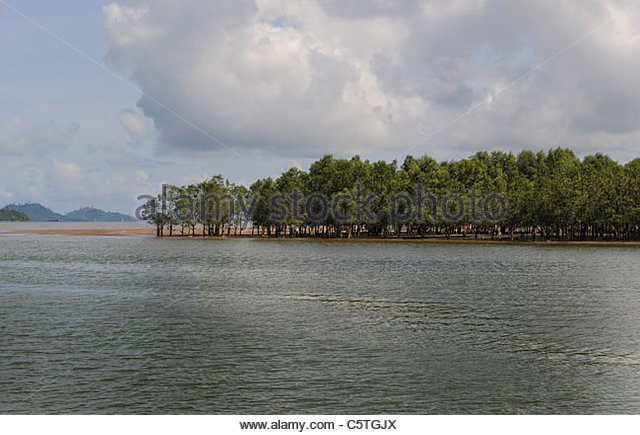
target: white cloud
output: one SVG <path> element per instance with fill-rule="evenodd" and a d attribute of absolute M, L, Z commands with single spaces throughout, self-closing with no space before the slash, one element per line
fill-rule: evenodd
<path fill-rule="evenodd" d="M 156 138 L 155 128 L 152 120 L 144 116 L 139 109 L 134 110 L 128 109 L 121 112 L 118 117 L 118 120 L 123 127 L 129 134 L 133 140 L 140 141 L 154 141 Z"/>
<path fill-rule="evenodd" d="M 12 191 L 15 193 L 20 193 L 22 198 L 26 201 L 33 201 L 41 199 L 45 188 L 45 174 L 43 170 L 36 166 L 30 166 L 15 174 L 15 178 L 19 183 L 13 187 Z"/>
<path fill-rule="evenodd" d="M 299 2 L 260 0 L 253 2 L 190 0 L 157 0 L 128 8 L 114 3 L 104 8 L 110 62 L 132 71 L 132 77 L 144 91 L 236 150 L 260 149 L 288 156 L 316 156 L 325 152 L 341 153 L 402 151 L 480 102 L 490 102 L 445 130 L 414 152 L 430 152 L 442 157 L 459 157 L 471 149 L 571 146 L 579 151 L 600 150 L 634 151 L 640 131 L 640 89 L 635 85 L 640 71 L 640 13 L 621 0 L 570 2 L 541 1 L 524 3 L 502 0 L 442 1 L 378 0 L 363 8 L 358 2 L 308 0 Z M 143 95 L 138 104 L 146 116 L 153 119 L 163 142 L 173 149 L 220 149 L 217 144 Z M 522 80 L 510 84 L 538 64 L 592 31 L 587 37 Z M 142 131 L 131 118 L 128 130 Z"/>
<path fill-rule="evenodd" d="M 53 122 L 36 126 L 23 128 L 19 119 L 15 119 L 10 122 L 5 124 L 0 132 L 0 155 L 15 155 L 19 156 L 30 155 L 39 155 L 63 151 L 68 147 L 70 141 L 77 132 L 80 127 L 76 124 L 72 124 L 65 129 L 61 129 Z"/>
<path fill-rule="evenodd" d="M 54 159 L 53 162 L 54 175 L 60 180 L 67 183 L 73 184 L 78 187 L 82 187 L 76 183 L 80 183 L 84 178 L 84 172 L 81 166 L 76 163 L 70 162 L 64 162 Z"/>
<path fill-rule="evenodd" d="M 22 172 L 22 178 L 21 176 L 22 181 L 30 185 L 39 186 L 43 184 L 44 180 L 44 171 L 37 167 L 33 166 L 26 169 Z"/>
<path fill-rule="evenodd" d="M 235 149 L 256 147 L 296 154 L 308 154 L 310 148 L 322 147 L 340 151 L 347 139 L 353 145 L 364 143 L 378 145 L 393 132 L 389 125 L 392 106 L 400 106 L 404 96 L 391 100 L 382 93 L 368 65 L 379 46 L 394 49 L 405 35 L 400 22 L 382 17 L 360 22 L 331 19 L 317 3 L 307 2 L 291 6 L 284 3 L 261 1 L 259 5 L 230 1 L 212 3 L 197 1 L 178 2 L 158 1 L 149 7 L 125 8 L 113 4 L 104 8 L 111 49 L 109 59 L 133 67 L 135 78 L 147 93 Z M 216 149 L 219 145 L 144 96 L 138 104 L 146 115 L 153 118 L 165 142 L 172 146 L 199 149 Z M 129 27 L 139 29 L 131 34 Z M 277 19 L 286 15 L 290 20 Z M 289 22 L 301 25 L 282 25 Z"/>
<path fill-rule="evenodd" d="M 146 171 L 142 170 L 138 170 L 137 172 L 136 170 L 136 177 L 138 181 L 145 182 L 149 181 L 149 175 Z"/>
<path fill-rule="evenodd" d="M 0 188 L 0 196 L 4 197 L 9 199 L 13 197 L 13 194 L 7 191 Z"/>
<path fill-rule="evenodd" d="M 144 135 L 145 131 L 145 127 L 140 117 L 130 111 L 125 111 L 120 114 L 118 119 L 124 128 L 132 135 L 138 137 Z"/>

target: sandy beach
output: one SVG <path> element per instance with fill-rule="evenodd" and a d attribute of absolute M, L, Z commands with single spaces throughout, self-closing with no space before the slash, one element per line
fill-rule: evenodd
<path fill-rule="evenodd" d="M 0 234 L 6 234 L 55 235 L 84 236 L 155 236 L 155 228 L 143 222 L 118 222 L 114 223 L 106 222 L 102 223 L 96 222 L 67 223 L 51 222 L 23 222 L 19 223 L 9 222 L 0 222 Z"/>
<path fill-rule="evenodd" d="M 66 229 L 59 228 L 55 229 L 36 229 L 14 230 L 9 233 L 16 234 L 26 233 L 28 234 L 51 235 L 61 235 L 84 236 L 155 236 L 155 231 L 151 228 L 128 228 L 124 229 L 120 228 L 113 228 L 109 229 L 105 228 L 87 229 Z"/>
<path fill-rule="evenodd" d="M 457 235 L 448 239 L 444 236 L 410 237 L 406 236 L 392 237 L 372 237 L 362 236 L 349 238 L 297 237 L 298 238 L 282 237 L 252 236 L 250 230 L 244 230 L 242 235 L 227 235 L 212 237 L 204 237 L 197 232 L 195 236 L 187 235 L 181 235 L 180 230 L 174 232 L 172 237 L 168 237 L 168 230 L 165 230 L 164 239 L 206 239 L 210 240 L 249 239 L 264 241 L 285 241 L 289 242 L 308 241 L 339 243 L 433 243 L 456 244 L 494 244 L 509 245 L 604 246 L 640 246 L 640 241 L 615 241 L 611 240 L 591 241 L 557 241 L 540 239 L 534 242 L 529 240 L 492 239 L 487 234 L 476 239 L 472 236 L 464 237 Z M 137 236 L 156 237 L 155 228 L 144 223 L 13 223 L 1 222 L 0 227 L 0 234 L 10 234 L 15 235 L 24 234 L 50 236 L 54 235 L 69 236 L 102 237 L 116 237 Z"/>

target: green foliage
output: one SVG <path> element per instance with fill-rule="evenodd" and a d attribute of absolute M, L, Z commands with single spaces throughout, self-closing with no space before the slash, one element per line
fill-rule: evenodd
<path fill-rule="evenodd" d="M 4 207 L 4 211 L 12 210 L 24 213 L 31 221 L 40 222 L 64 221 L 69 222 L 131 222 L 137 220 L 130 216 L 119 213 L 111 212 L 107 212 L 94 208 L 87 207 L 76 210 L 64 215 L 56 213 L 50 209 L 40 204 L 34 203 L 27 203 L 25 204 L 11 204 Z"/>
<path fill-rule="evenodd" d="M 45 207 L 40 204 L 32 203 L 28 203 L 24 204 L 12 204 L 5 206 L 3 210 L 12 210 L 21 212 L 29 216 L 30 220 L 37 222 L 57 221 L 61 220 L 63 216 L 59 214 L 54 212 L 50 209 Z"/>
<path fill-rule="evenodd" d="M 0 210 L 0 221 L 22 222 L 26 221 L 30 221 L 29 216 L 22 212 L 17 211 L 13 210 Z"/>
<path fill-rule="evenodd" d="M 340 236 L 365 233 L 369 235 L 403 234 L 409 235 L 486 233 L 491 235 L 508 234 L 512 237 L 538 237 L 562 239 L 640 238 L 640 158 L 621 165 L 601 153 L 589 156 L 581 160 L 569 149 L 557 148 L 544 152 L 521 151 L 518 155 L 502 152 L 478 152 L 466 160 L 438 162 L 429 156 L 416 157 L 407 156 L 399 168 L 397 162 L 363 160 L 358 156 L 348 159 L 338 159 L 328 154 L 311 164 L 308 173 L 298 168 L 291 168 L 276 179 L 268 178 L 255 181 L 249 188 L 231 184 L 219 175 L 196 185 L 182 187 L 168 186 L 166 192 L 169 210 L 182 209 L 191 204 L 206 213 L 182 215 L 175 221 L 173 214 L 157 216 L 152 223 L 161 226 L 178 224 L 194 233 L 196 225 L 202 226 L 203 234 L 216 235 L 234 228 L 235 234 L 244 220 L 251 219 L 254 230 L 266 235 L 327 235 Z M 473 212 L 484 206 L 480 198 L 495 193 L 506 200 L 508 212 L 502 221 L 494 222 Z M 301 199 L 313 194 L 320 194 L 335 206 L 320 222 L 309 218 L 309 213 L 316 214 L 322 204 L 314 203 L 306 210 Z M 359 205 L 354 200 L 371 194 L 376 195 L 369 205 L 373 220 L 355 213 Z M 404 202 L 392 199 L 404 195 L 413 198 L 425 191 L 430 197 L 410 211 Z M 458 210 L 461 203 L 453 201 L 437 211 L 433 204 L 451 194 L 464 195 L 463 210 Z M 401 222 L 394 222 L 390 218 L 394 213 L 408 217 Z M 499 204 L 494 201 L 487 207 L 493 214 Z M 159 198 L 149 205 L 149 210 L 157 210 Z M 211 201 L 205 199 L 210 196 L 234 199 Z M 461 214 L 455 222 L 445 215 L 456 215 Z"/>
<path fill-rule="evenodd" d="M 93 208 L 83 208 L 66 214 L 63 218 L 64 221 L 71 222 L 131 222 L 136 220 L 135 218 L 120 213 L 112 212 L 107 212 Z"/>

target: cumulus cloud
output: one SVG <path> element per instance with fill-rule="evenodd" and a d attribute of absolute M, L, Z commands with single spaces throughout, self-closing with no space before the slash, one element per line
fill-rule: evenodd
<path fill-rule="evenodd" d="M 0 196 L 7 198 L 9 198 L 9 199 L 13 197 L 13 194 L 4 190 L 0 188 Z"/>
<path fill-rule="evenodd" d="M 155 140 L 156 136 L 155 128 L 152 120 L 146 117 L 138 110 L 126 109 L 119 114 L 118 121 L 134 141 L 151 141 Z"/>
<path fill-rule="evenodd" d="M 233 0 L 158 0 L 127 7 L 115 2 L 103 8 L 109 45 L 108 63 L 128 70 L 145 93 L 137 103 L 145 117 L 152 119 L 163 143 L 171 148 L 194 150 L 220 149 L 217 143 L 162 107 L 155 99 L 237 151 L 257 149 L 294 157 L 316 156 L 325 152 L 348 153 L 399 152 L 420 143 L 413 152 L 458 157 L 467 150 L 483 148 L 539 148 L 565 144 L 580 150 L 633 151 L 640 136 L 640 89 L 635 85 L 640 71 L 640 11 L 628 0 L 561 2 L 546 0 L 522 3 L 503 0 L 375 0 L 364 7 L 360 1 L 310 0 L 295 2 L 276 0 L 237 1 Z M 140 120 L 127 113 L 119 120 L 132 135 L 143 131 Z M 421 140 L 467 111 L 478 107 L 424 144 Z M 552 57 L 532 74 L 531 68 Z"/>
<path fill-rule="evenodd" d="M 60 180 L 68 183 L 76 185 L 83 180 L 84 176 L 84 172 L 81 166 L 76 163 L 72 162 L 64 162 L 54 159 L 53 162 L 54 175 Z"/>
<path fill-rule="evenodd" d="M 21 180 L 28 184 L 35 186 L 39 186 L 43 184 L 44 178 L 44 171 L 39 168 L 35 166 L 31 166 L 23 171 L 22 172 Z"/>
<path fill-rule="evenodd" d="M 12 155 L 16 156 L 33 155 L 39 155 L 63 151 L 69 146 L 70 141 L 79 130 L 78 124 L 72 124 L 66 128 L 60 128 L 54 122 L 30 127 L 23 127 L 19 119 L 15 119 L 5 123 L 0 131 L 0 155 Z"/>
<path fill-rule="evenodd" d="M 36 200 L 41 198 L 43 190 L 45 186 L 44 179 L 45 181 L 45 174 L 43 170 L 36 166 L 30 166 L 15 174 L 15 179 L 18 180 L 18 185 L 14 187 L 12 194 L 17 192 L 22 194 L 29 198 L 29 200 Z"/>
<path fill-rule="evenodd" d="M 392 49 L 399 43 L 403 33 L 397 22 L 383 17 L 360 23 L 333 20 L 315 2 L 289 6 L 284 3 L 260 5 L 234 1 L 209 2 L 197 1 L 178 2 L 159 1 L 148 7 L 132 8 L 113 4 L 104 8 L 110 44 L 109 60 L 134 69 L 134 78 L 144 91 L 233 148 L 258 148 L 296 154 L 307 154 L 311 148 L 339 150 L 348 142 L 354 145 L 364 142 L 372 143 L 389 136 L 390 105 L 398 102 L 387 101 L 366 64 L 379 45 Z M 219 145 L 145 96 L 138 103 L 145 114 L 154 120 L 164 142 L 172 146 L 196 149 L 215 149 Z M 368 41 L 345 46 L 343 40 L 357 40 L 365 35 Z"/>

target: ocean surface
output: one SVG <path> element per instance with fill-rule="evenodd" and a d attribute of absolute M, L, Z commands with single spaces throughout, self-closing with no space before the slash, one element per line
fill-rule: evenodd
<path fill-rule="evenodd" d="M 400 243 L 158 239 L 151 237 L 109 237 L 10 235 L 5 224 L 0 232 L 0 413 L 195 413 L 228 414 L 347 413 L 351 414 L 440 413 L 640 413 L 640 247 Z"/>

